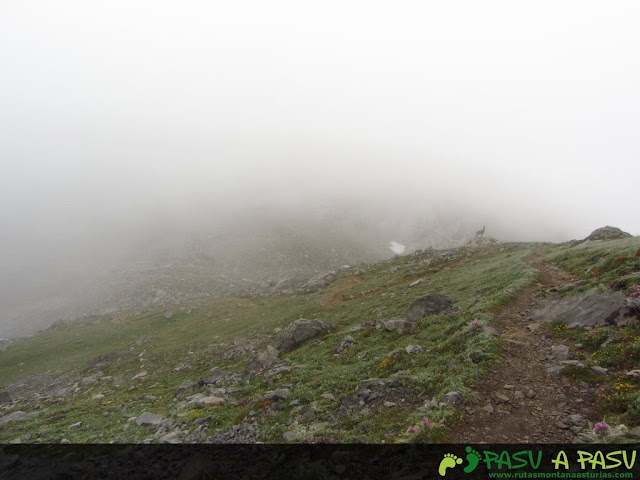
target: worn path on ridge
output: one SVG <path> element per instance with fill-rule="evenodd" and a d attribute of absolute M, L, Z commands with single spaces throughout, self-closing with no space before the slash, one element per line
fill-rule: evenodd
<path fill-rule="evenodd" d="M 569 443 L 576 437 L 569 415 L 581 414 L 586 420 L 594 421 L 594 387 L 585 384 L 577 385 L 564 376 L 547 372 L 548 357 L 552 345 L 562 343 L 562 339 L 554 338 L 545 326 L 535 325 L 531 320 L 533 313 L 557 297 L 557 293 L 548 293 L 549 288 L 571 282 L 572 277 L 569 273 L 542 261 L 545 250 L 538 248 L 526 259 L 527 263 L 540 271 L 539 283 L 523 290 L 510 302 L 496 311 L 494 325 L 500 334 L 499 342 L 503 352 L 503 361 L 494 365 L 485 377 L 474 386 L 477 396 L 472 402 L 463 406 L 464 417 L 452 434 L 452 441 L 459 443 Z"/>

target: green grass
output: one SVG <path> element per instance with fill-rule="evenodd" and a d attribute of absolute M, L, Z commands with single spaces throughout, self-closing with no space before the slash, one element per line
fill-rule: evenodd
<path fill-rule="evenodd" d="M 623 327 L 596 327 L 590 330 L 580 329 L 567 329 L 564 323 L 558 320 L 551 325 L 551 329 L 556 335 L 582 345 L 578 352 L 580 360 L 586 365 L 588 369 L 570 368 L 565 373 L 578 381 L 587 381 L 598 385 L 597 404 L 600 415 L 607 418 L 609 423 L 623 423 L 629 426 L 640 425 L 640 379 L 625 375 L 627 371 L 638 368 L 640 364 L 640 327 L 636 322 Z M 640 248 L 640 238 L 635 237 L 625 239 L 588 243 L 574 246 L 564 245 L 554 247 L 545 259 L 564 268 L 586 281 L 585 286 L 570 292 L 576 294 L 594 288 L 606 291 L 619 290 L 629 294 L 635 291 L 639 291 L 640 279 L 621 280 L 621 278 L 640 271 L 640 258 L 635 256 Z M 594 374 L 588 367 L 596 365 L 607 368 L 611 371 L 605 377 Z"/>
<path fill-rule="evenodd" d="M 635 285 L 640 285 L 640 276 L 625 280 L 621 278 L 640 271 L 640 256 L 635 256 L 640 250 L 640 237 L 632 237 L 624 239 L 585 243 L 572 246 L 564 245 L 553 247 L 545 260 L 556 264 L 586 281 L 586 284 L 577 289 L 572 290 L 571 294 L 581 293 L 595 286 L 600 286 L 605 289 L 628 290 Z"/>
<path fill-rule="evenodd" d="M 482 248 L 454 250 L 452 257 L 441 258 L 438 251 L 401 257 L 372 266 L 363 276 L 340 279 L 319 293 L 267 297 L 219 298 L 190 310 L 174 306 L 172 319 L 164 318 L 165 309 L 101 319 L 93 324 L 60 326 L 11 344 L 0 358 L 0 385 L 5 387 L 21 378 L 44 372 L 56 373 L 75 370 L 79 379 L 100 372 L 105 379 L 86 385 L 79 381 L 78 391 L 60 401 L 55 398 L 18 401 L 5 411 L 40 411 L 34 420 L 5 424 L 0 431 L 0 443 L 27 435 L 30 442 L 58 442 L 62 437 L 74 442 L 140 441 L 155 432 L 132 425 L 125 429 L 127 418 L 148 411 L 166 416 L 179 415 L 176 421 L 188 423 L 199 417 L 212 416 L 206 424 L 210 431 L 225 430 L 243 421 L 250 410 L 261 413 L 259 441 L 281 442 L 291 416 L 289 400 L 297 399 L 302 407 L 316 409 L 315 422 L 325 426 L 309 436 L 309 440 L 387 442 L 397 439 L 388 432 L 400 433 L 427 416 L 438 426 L 424 435 L 423 441 L 446 441 L 448 429 L 460 420 L 460 412 L 452 407 L 440 408 L 438 402 L 442 395 L 454 389 L 468 399 L 473 397 L 473 385 L 500 353 L 493 337 L 468 326 L 474 318 L 491 324 L 493 310 L 508 301 L 524 287 L 536 282 L 538 272 L 523 261 L 532 252 L 516 244 Z M 282 357 L 294 369 L 271 382 L 259 377 L 240 382 L 229 403 L 220 406 L 176 409 L 175 388 L 186 381 L 195 382 L 214 367 L 242 372 L 249 353 L 238 348 L 246 344 L 257 350 L 274 343 L 276 328 L 283 328 L 299 317 L 321 319 L 337 327 L 325 337 L 311 340 Z M 403 317 L 409 305 L 417 298 L 428 293 L 440 293 L 452 297 L 456 309 L 451 313 L 423 319 L 416 334 L 403 336 L 369 327 L 350 333 L 357 343 L 339 355 L 332 353 L 350 327 L 377 318 Z M 365 411 L 340 411 L 340 397 L 353 394 L 359 387 L 397 378 L 413 400 L 388 408 L 379 406 Z M 291 397 L 270 414 L 262 414 L 261 395 L 281 385 L 290 385 Z M 422 346 L 424 353 L 408 355 L 404 347 L 414 344 Z M 132 380 L 142 369 L 149 373 L 145 378 Z M 336 400 L 322 399 L 322 393 L 331 392 Z M 150 340 L 138 346 L 136 340 L 145 335 Z M 90 398 L 98 392 L 106 396 L 98 401 Z M 82 420 L 81 427 L 69 429 L 69 425 Z M 408 285 L 418 278 L 423 281 L 412 288 Z M 425 259 L 437 258 L 426 266 Z"/>

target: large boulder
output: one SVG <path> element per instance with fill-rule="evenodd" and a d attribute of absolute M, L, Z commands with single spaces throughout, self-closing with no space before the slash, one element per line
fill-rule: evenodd
<path fill-rule="evenodd" d="M 332 328 L 331 325 L 328 324 L 319 320 L 315 320 L 297 319 L 277 338 L 275 345 L 276 349 L 284 352 L 288 352 L 294 349 L 306 340 L 326 332 Z"/>
<path fill-rule="evenodd" d="M 409 322 L 417 322 L 426 316 L 435 315 L 451 310 L 452 306 L 452 299 L 446 296 L 438 294 L 429 294 L 419 298 L 412 303 L 408 309 L 406 316 Z"/>
<path fill-rule="evenodd" d="M 632 237 L 632 235 L 617 228 L 618 227 L 604 226 L 606 227 L 599 228 L 593 231 L 585 240 L 607 240 L 623 238 Z"/>
<path fill-rule="evenodd" d="M 562 298 L 552 303 L 535 313 L 535 319 L 541 321 L 552 321 L 560 318 L 572 328 L 579 327 L 592 327 L 596 325 L 613 325 L 624 316 L 627 305 L 626 297 L 622 292 L 606 293 L 591 292 L 586 294 Z"/>

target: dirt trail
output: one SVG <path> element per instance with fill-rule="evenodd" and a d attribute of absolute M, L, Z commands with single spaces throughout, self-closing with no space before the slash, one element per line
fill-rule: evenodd
<path fill-rule="evenodd" d="M 534 311 L 540 309 L 558 295 L 547 291 L 552 287 L 568 283 L 573 279 L 570 274 L 556 267 L 542 262 L 543 250 L 537 249 L 526 261 L 540 272 L 539 284 L 526 289 L 510 302 L 495 312 L 496 320 L 493 326 L 501 333 L 500 342 L 503 351 L 504 361 L 494 366 L 486 377 L 475 388 L 477 398 L 465 407 L 465 415 L 461 423 L 453 432 L 452 441 L 459 443 L 564 443 L 573 441 L 578 425 L 569 416 L 579 414 L 586 420 L 595 421 L 593 402 L 594 388 L 586 385 L 575 385 L 564 376 L 547 372 L 548 357 L 552 345 L 561 343 L 560 339 L 554 338 L 544 327 L 536 329 L 531 320 Z"/>

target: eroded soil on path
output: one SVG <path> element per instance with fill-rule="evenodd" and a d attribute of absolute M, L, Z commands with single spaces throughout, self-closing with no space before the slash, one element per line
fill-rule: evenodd
<path fill-rule="evenodd" d="M 547 372 L 548 358 L 552 345 L 561 343 L 560 339 L 554 338 L 547 326 L 533 323 L 533 313 L 558 296 L 549 289 L 572 281 L 571 274 L 542 261 L 543 250 L 536 250 L 526 261 L 540 272 L 539 283 L 523 291 L 512 301 L 495 312 L 496 321 L 493 325 L 498 331 L 504 359 L 500 364 L 496 364 L 479 384 L 475 386 L 477 397 L 463 408 L 465 416 L 453 433 L 452 441 L 460 443 L 566 443 L 572 441 L 586 420 L 594 421 L 594 387 L 585 384 L 577 385 L 564 375 Z M 583 420 L 577 420 L 577 415 L 581 415 Z"/>

